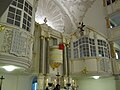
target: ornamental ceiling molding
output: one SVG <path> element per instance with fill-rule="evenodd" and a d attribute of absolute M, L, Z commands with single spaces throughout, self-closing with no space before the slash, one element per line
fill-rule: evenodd
<path fill-rule="evenodd" d="M 97 0 L 59 0 L 61 1 L 57 0 L 58 1 L 63 5 L 61 6 L 65 6 L 63 7 L 67 9 L 65 10 L 69 10 L 65 12 L 70 12 L 66 14 L 70 14 L 69 15 L 71 18 L 72 23 L 76 23 L 74 25 L 74 27 L 77 27 L 79 22 L 81 22 L 83 19 L 87 11 L 91 6 L 94 2 L 95 1 Z"/>
<path fill-rule="evenodd" d="M 52 27 L 52 28 L 61 32 L 63 32 L 64 26 L 63 15 L 61 9 L 55 4 L 53 0 L 39 0 L 37 9 L 35 17 L 36 22 L 37 22 L 41 24 L 45 22 L 44 21 L 45 17 L 47 20 L 46 24 L 47 24 Z"/>
<path fill-rule="evenodd" d="M 54 29 L 60 32 L 65 32 L 63 31 L 70 30 L 66 32 L 68 32 L 68 33 L 72 32 L 77 29 L 79 22 L 83 22 L 82 21 L 87 11 L 91 6 L 95 0 L 39 0 L 38 3 L 38 5 L 35 17 L 36 22 L 41 23 L 39 24 L 43 23 L 45 16 L 47 19 L 47 23 L 45 24 L 47 24 L 53 28 Z"/>

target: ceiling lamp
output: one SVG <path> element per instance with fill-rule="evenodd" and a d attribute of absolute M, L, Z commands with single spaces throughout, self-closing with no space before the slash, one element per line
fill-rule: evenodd
<path fill-rule="evenodd" d="M 93 76 L 94 79 L 99 79 L 100 76 Z"/>
<path fill-rule="evenodd" d="M 14 70 L 18 68 L 18 67 L 11 65 L 7 65 L 9 66 L 5 66 L 1 67 L 3 68 L 7 71 L 9 71 L 9 72 Z"/>

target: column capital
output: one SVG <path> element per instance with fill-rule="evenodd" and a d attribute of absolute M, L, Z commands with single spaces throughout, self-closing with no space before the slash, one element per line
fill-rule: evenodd
<path fill-rule="evenodd" d="M 40 37 L 40 39 L 44 39 L 45 38 L 42 34 Z"/>
<path fill-rule="evenodd" d="M 70 44 L 66 44 L 65 43 L 66 47 L 70 47 Z"/>
<path fill-rule="evenodd" d="M 1 33 L 4 29 L 5 31 L 5 26 L 0 24 L 0 31 Z"/>
<path fill-rule="evenodd" d="M 50 74 L 48 73 L 43 76 L 47 77 L 50 77 Z"/>
<path fill-rule="evenodd" d="M 44 74 L 43 73 L 39 73 L 38 76 L 44 76 Z"/>
<path fill-rule="evenodd" d="M 50 38 L 50 37 L 46 37 L 46 38 L 49 42 Z"/>

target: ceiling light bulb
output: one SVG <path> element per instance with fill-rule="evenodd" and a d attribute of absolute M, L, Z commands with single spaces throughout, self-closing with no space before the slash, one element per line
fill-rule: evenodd
<path fill-rule="evenodd" d="M 5 66 L 1 67 L 3 68 L 7 71 L 12 71 L 16 69 L 18 67 L 11 65 L 7 65 L 9 66 Z"/>
<path fill-rule="evenodd" d="M 93 76 L 94 79 L 99 79 L 100 76 Z"/>

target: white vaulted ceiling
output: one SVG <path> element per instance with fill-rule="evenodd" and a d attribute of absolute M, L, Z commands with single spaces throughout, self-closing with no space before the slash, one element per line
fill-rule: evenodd
<path fill-rule="evenodd" d="M 87 11 L 91 6 L 95 0 L 39 0 L 38 3 L 38 5 L 35 17 L 36 22 L 40 23 L 44 23 L 44 19 L 46 16 L 47 20 L 47 24 L 53 28 L 54 29 L 61 32 L 69 33 L 76 29 L 77 29 L 78 25 L 78 23 L 82 21 L 85 15 L 85 14 Z"/>

